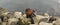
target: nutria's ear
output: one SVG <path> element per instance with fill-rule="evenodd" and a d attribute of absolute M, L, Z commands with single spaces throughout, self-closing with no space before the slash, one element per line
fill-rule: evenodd
<path fill-rule="evenodd" d="M 35 12 L 35 10 L 32 11 Z"/>
<path fill-rule="evenodd" d="M 32 10 L 30 8 L 26 8 L 25 11 L 26 13 L 28 10 Z"/>

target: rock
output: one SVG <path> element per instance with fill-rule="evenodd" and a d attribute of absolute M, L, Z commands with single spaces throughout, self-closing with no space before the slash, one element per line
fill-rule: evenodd
<path fill-rule="evenodd" d="M 20 18 L 22 16 L 22 12 L 15 12 L 14 15 L 16 18 Z"/>
<path fill-rule="evenodd" d="M 51 23 L 42 22 L 40 23 L 38 24 L 40 25 L 54 25 Z"/>

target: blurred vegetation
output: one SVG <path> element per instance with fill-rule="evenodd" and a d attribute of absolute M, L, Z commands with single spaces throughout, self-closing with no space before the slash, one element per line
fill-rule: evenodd
<path fill-rule="evenodd" d="M 21 25 L 29 25 L 29 23 L 28 22 L 24 22 L 23 24 L 22 19 L 19 19 L 18 23 L 16 24 Z"/>
<path fill-rule="evenodd" d="M 0 7 L 0 15 L 1 15 L 6 12 L 9 11 L 5 9 L 1 7 Z"/>

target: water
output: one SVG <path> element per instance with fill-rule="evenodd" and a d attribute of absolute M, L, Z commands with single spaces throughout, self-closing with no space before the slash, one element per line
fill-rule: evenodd
<path fill-rule="evenodd" d="M 46 12 L 50 14 L 50 15 L 54 15 L 52 16 L 56 15 L 60 16 L 60 5 L 59 0 L 0 0 L 0 6 L 6 8 L 4 9 L 8 9 L 10 11 L 20 11 L 25 12 L 23 11 L 27 8 L 31 8 L 39 11 L 38 12 L 39 15 L 41 13 L 39 12 L 44 13 Z M 38 10 L 39 8 L 41 10 Z"/>

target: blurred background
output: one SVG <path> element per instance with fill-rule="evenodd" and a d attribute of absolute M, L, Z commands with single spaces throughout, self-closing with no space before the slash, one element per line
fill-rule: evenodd
<path fill-rule="evenodd" d="M 12 12 L 17 11 L 25 12 L 23 11 L 27 8 L 31 8 L 35 10 L 37 11 L 35 12 L 39 12 L 37 14 L 45 13 L 46 12 L 50 14 L 48 15 L 56 16 L 60 16 L 60 0 L 0 0 L 0 7 L 4 7 L 4 9 L 6 9 L 10 11 L 14 11 Z"/>

